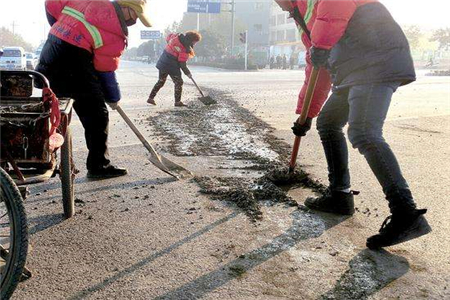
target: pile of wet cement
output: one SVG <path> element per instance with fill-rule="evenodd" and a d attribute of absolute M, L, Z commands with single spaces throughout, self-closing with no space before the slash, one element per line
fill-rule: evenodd
<path fill-rule="evenodd" d="M 149 118 L 149 122 L 156 130 L 158 136 L 163 138 L 168 142 L 164 149 L 172 154 L 180 156 L 225 156 L 233 160 L 246 160 L 252 163 L 246 167 L 230 166 L 232 169 L 263 170 L 267 172 L 261 177 L 257 178 L 200 176 L 193 178 L 201 188 L 200 192 L 209 195 L 214 199 L 233 202 L 240 208 L 253 220 L 262 219 L 261 201 L 269 201 L 273 203 L 284 203 L 295 207 L 298 203 L 286 194 L 290 187 L 302 187 L 309 188 L 318 193 L 324 193 L 325 186 L 314 180 L 304 171 L 298 170 L 291 174 L 288 173 L 287 163 L 289 159 L 291 149 L 288 144 L 273 134 L 274 129 L 233 100 L 211 90 L 211 93 L 215 99 L 220 99 L 218 105 L 205 106 L 193 102 L 188 109 L 165 111 Z M 226 139 L 234 128 L 238 125 L 238 129 L 243 130 L 232 143 L 236 143 L 237 147 L 229 147 L 230 140 Z M 277 157 L 268 157 L 263 155 L 269 152 L 275 153 Z M 229 123 L 231 127 L 221 126 Z M 261 146 L 268 149 L 261 151 Z M 220 115 L 224 113 L 228 116 Z"/>
<path fill-rule="evenodd" d="M 297 170 L 292 173 L 288 173 L 288 168 L 278 167 L 271 168 L 264 176 L 250 181 L 240 178 L 208 177 L 210 176 L 198 177 L 194 178 L 201 188 L 200 192 L 204 194 L 212 195 L 214 199 L 233 202 L 247 214 L 253 221 L 260 220 L 262 216 L 260 201 L 270 201 L 273 203 L 284 203 L 290 206 L 298 206 L 297 202 L 287 195 L 287 189 L 294 187 L 300 187 L 309 188 L 318 193 L 324 193 L 327 187 L 316 181 L 311 179 L 308 173 Z"/>

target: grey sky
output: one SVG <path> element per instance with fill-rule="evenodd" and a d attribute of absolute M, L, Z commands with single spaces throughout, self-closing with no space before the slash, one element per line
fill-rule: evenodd
<path fill-rule="evenodd" d="M 6 27 L 12 30 L 14 21 L 14 31 L 22 35 L 28 41 L 34 45 L 39 44 L 47 35 L 49 28 L 45 17 L 44 6 L 45 0 L 1 0 L 0 13 L 0 27 Z M 398 22 L 404 25 L 411 24 L 418 24 L 426 28 L 450 27 L 450 19 L 447 12 L 450 11 L 450 1 L 446 0 L 380 0 L 387 6 Z M 180 20 L 187 7 L 187 0 L 149 0 L 149 11 L 155 30 L 162 30 L 175 21 Z M 130 46 L 135 46 L 141 43 L 139 33 L 144 27 L 138 23 L 138 25 L 133 26 L 130 35 Z M 250 0 L 237 0 L 240 1 L 252 1 Z"/>

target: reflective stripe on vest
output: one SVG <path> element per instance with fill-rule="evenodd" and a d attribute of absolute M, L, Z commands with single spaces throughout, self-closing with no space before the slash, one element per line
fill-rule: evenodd
<path fill-rule="evenodd" d="M 94 26 L 87 22 L 83 13 L 72 8 L 71 7 L 65 6 L 62 12 L 63 13 L 72 17 L 83 23 L 83 24 L 89 32 L 94 42 L 94 47 L 95 49 L 99 48 L 103 46 L 103 41 L 100 33 L 98 29 Z"/>
<path fill-rule="evenodd" d="M 307 10 L 304 17 L 305 23 L 308 24 L 313 14 L 313 12 L 315 5 L 317 2 L 317 0 L 308 0 Z"/>
<path fill-rule="evenodd" d="M 312 17 L 315 6 L 318 1 L 319 0 L 308 0 L 307 3 L 307 8 L 304 16 L 302 16 L 304 23 L 305 26 L 308 26 L 308 24 Z M 304 31 L 301 25 L 296 22 L 297 27 L 300 34 L 302 34 Z M 308 37 L 310 39 L 309 35 L 307 34 L 306 34 Z M 300 14 L 301 16 L 301 13 Z"/>

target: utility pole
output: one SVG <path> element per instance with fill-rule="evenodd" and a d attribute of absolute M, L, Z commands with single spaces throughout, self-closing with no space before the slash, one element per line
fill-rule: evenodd
<path fill-rule="evenodd" d="M 235 28 L 235 0 L 231 0 L 231 55 L 233 55 L 234 44 Z"/>
<path fill-rule="evenodd" d="M 239 34 L 240 36 L 240 40 L 243 44 L 244 42 L 244 69 L 247 70 L 248 70 L 248 30 L 247 30 L 244 32 Z"/>
<path fill-rule="evenodd" d="M 14 20 L 12 23 L 12 32 L 14 36 L 15 34 L 15 28 L 18 26 L 16 22 Z"/>
<path fill-rule="evenodd" d="M 200 30 L 200 13 L 197 13 L 197 32 L 201 31 Z"/>
<path fill-rule="evenodd" d="M 248 68 L 248 30 L 246 30 L 245 33 L 245 69 L 247 72 Z"/>

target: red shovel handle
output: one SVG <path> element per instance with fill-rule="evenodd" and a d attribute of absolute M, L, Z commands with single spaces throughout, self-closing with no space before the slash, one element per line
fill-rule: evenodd
<path fill-rule="evenodd" d="M 312 72 L 311 72 L 308 85 L 304 103 L 303 104 L 302 111 L 299 119 L 298 120 L 298 124 L 304 124 L 308 116 L 309 111 L 311 103 L 313 97 L 319 74 L 319 69 L 313 68 Z M 289 166 L 289 172 L 291 173 L 294 171 L 299 150 L 301 139 L 300 137 L 296 136 L 294 142 L 293 149 Z"/>
<path fill-rule="evenodd" d="M 289 173 L 291 173 L 294 171 L 298 154 L 299 150 L 300 143 L 301 141 L 301 137 L 296 136 L 294 142 L 291 158 L 289 166 Z"/>

